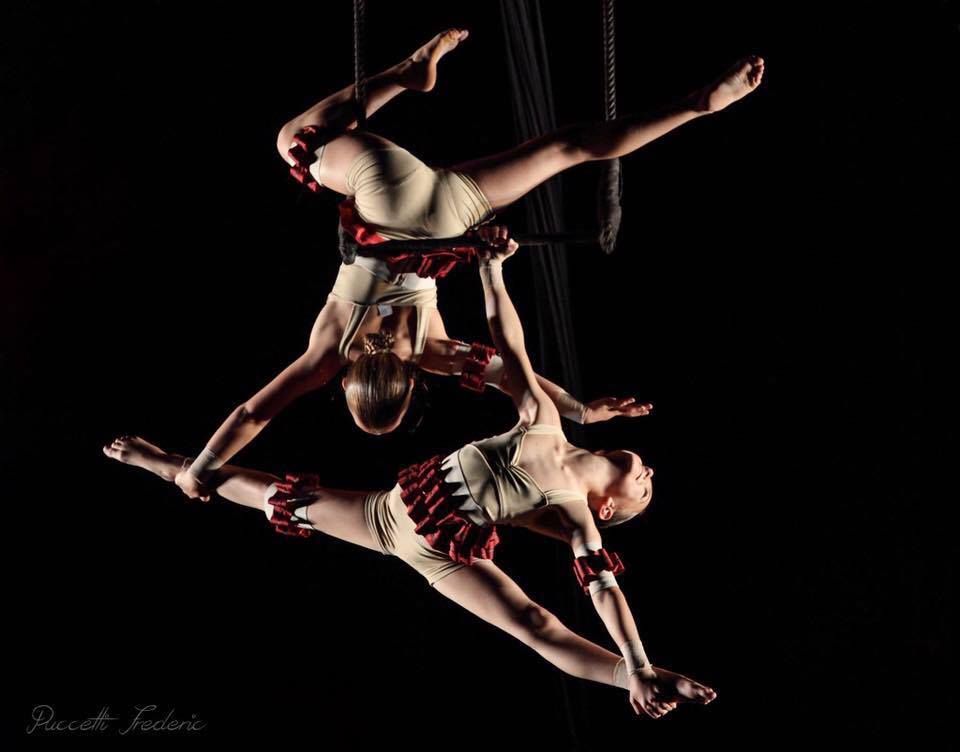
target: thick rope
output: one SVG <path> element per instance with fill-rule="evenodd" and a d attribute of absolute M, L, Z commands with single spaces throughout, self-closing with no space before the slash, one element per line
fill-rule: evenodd
<path fill-rule="evenodd" d="M 617 118 L 616 91 L 616 61 L 615 38 L 615 0 L 603 0 L 603 43 L 605 78 L 604 85 L 605 118 L 609 121 Z"/>
<path fill-rule="evenodd" d="M 365 128 L 366 118 L 366 87 L 365 64 L 365 51 L 366 35 L 365 31 L 366 19 L 366 5 L 365 0 L 353 0 L 354 60 L 355 98 L 358 110 L 357 115 L 357 129 Z"/>
<path fill-rule="evenodd" d="M 598 219 L 600 226 L 600 246 L 608 255 L 614 251 L 622 217 L 621 201 L 622 193 L 622 177 L 620 159 L 612 159 L 605 163 L 598 187 L 597 202 Z M 617 117 L 616 94 L 615 0 L 603 0 L 603 38 L 604 72 L 603 88 L 605 119 L 609 122 Z"/>

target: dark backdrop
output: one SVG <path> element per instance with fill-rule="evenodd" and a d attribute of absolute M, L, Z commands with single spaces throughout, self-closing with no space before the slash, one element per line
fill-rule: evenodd
<path fill-rule="evenodd" d="M 562 749 L 600 749 L 607 743 L 725 740 L 764 750 L 828 728 L 881 744 L 903 729 L 923 741 L 941 732 L 951 703 L 947 609 L 953 547 L 946 518 L 949 497 L 926 486 L 948 458 L 933 393 L 939 353 L 954 345 L 933 333 L 950 294 L 941 219 L 955 193 L 957 17 L 949 3 L 921 2 L 899 10 L 873 3 L 722 5 L 619 3 L 619 110 L 642 110 L 689 91 L 747 52 L 766 56 L 767 76 L 758 93 L 719 116 L 691 124 L 625 160 L 625 220 L 617 255 L 570 251 L 573 311 L 586 396 L 629 393 L 656 403 L 652 418 L 587 428 L 589 447 L 633 447 L 658 470 L 655 502 L 644 519 L 607 535 L 629 564 L 622 582 L 654 661 L 716 686 L 720 698 L 708 708 L 684 708 L 659 723 L 637 721 L 620 691 L 566 679 L 527 649 L 450 604 L 400 563 L 329 539 L 302 543 L 279 537 L 248 510 L 191 503 L 150 475 L 106 460 L 99 447 L 118 433 L 138 433 L 176 452 L 195 452 L 225 415 L 298 353 L 336 273 L 335 201 L 298 191 L 274 149 L 279 126 L 352 76 L 350 9 L 345 1 L 294 6 L 147 2 L 123 5 L 11 3 L 4 7 L 0 181 L 3 411 L 6 590 L 8 730 L 22 739 L 33 706 L 47 702 L 64 718 L 84 718 L 106 705 L 123 717 L 147 702 L 206 721 L 206 740 L 306 737 L 317 749 L 419 742 L 432 749 L 547 743 Z M 512 126 L 498 4 L 370 1 L 370 69 L 391 64 L 448 24 L 468 27 L 472 38 L 444 61 L 435 93 L 400 97 L 371 126 L 433 163 L 451 163 L 511 146 Z M 331 486 L 384 488 L 403 464 L 507 428 L 511 409 L 499 395 L 476 396 L 431 379 L 432 409 L 418 434 L 375 439 L 355 431 L 334 387 L 308 397 L 277 419 L 239 459 L 255 468 L 318 471 Z M 601 115 L 598 3 L 544 3 L 560 123 Z M 530 593 L 585 635 L 610 643 L 552 543 L 516 531 L 502 544 L 502 564 Z M 475 276 L 462 270 L 442 283 L 441 300 L 450 332 L 467 339 L 485 336 Z M 588 165 L 565 178 L 568 221 L 575 229 L 592 223 L 595 170 Z M 528 260 L 511 261 L 511 286 L 523 317 L 535 316 Z M 522 206 L 502 214 L 521 228 Z"/>

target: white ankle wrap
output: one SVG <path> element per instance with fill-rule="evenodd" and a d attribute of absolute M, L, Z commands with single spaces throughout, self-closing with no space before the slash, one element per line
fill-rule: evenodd
<path fill-rule="evenodd" d="M 629 675 L 626 669 L 626 663 L 624 658 L 620 658 L 614 666 L 613 675 L 613 685 L 623 689 L 629 689 Z"/>

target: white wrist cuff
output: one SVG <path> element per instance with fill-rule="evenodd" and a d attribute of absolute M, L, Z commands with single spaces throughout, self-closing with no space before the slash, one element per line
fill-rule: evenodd
<path fill-rule="evenodd" d="M 224 463 L 211 451 L 204 449 L 196 458 L 187 470 L 188 473 L 192 475 L 198 480 L 203 482 L 209 479 Z"/>
<path fill-rule="evenodd" d="M 498 259 L 480 263 L 479 268 L 482 280 L 489 283 L 502 282 L 502 261 Z"/>
<path fill-rule="evenodd" d="M 585 423 L 586 412 L 587 408 L 585 404 L 581 403 L 565 391 L 559 395 L 558 404 L 557 406 L 561 416 L 580 424 Z"/>
<path fill-rule="evenodd" d="M 613 573 L 607 570 L 603 570 L 598 574 L 596 579 L 588 584 L 589 594 L 592 596 L 600 591 L 619 586 Z"/>
<path fill-rule="evenodd" d="M 484 372 L 484 380 L 487 385 L 500 386 L 503 376 L 504 364 L 503 358 L 499 355 L 493 355 Z"/>
<path fill-rule="evenodd" d="M 620 645 L 620 649 L 624 658 L 626 671 L 628 676 L 650 666 L 650 662 L 645 652 L 641 641 L 639 639 L 629 641 Z"/>
<path fill-rule="evenodd" d="M 582 540 L 582 535 L 577 530 L 573 535 L 572 543 L 574 555 L 577 559 L 582 556 L 587 556 L 592 552 L 602 549 L 602 542 L 598 541 L 586 541 Z"/>

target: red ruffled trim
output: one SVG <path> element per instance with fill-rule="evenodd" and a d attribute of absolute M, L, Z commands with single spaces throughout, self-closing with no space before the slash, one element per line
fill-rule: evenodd
<path fill-rule="evenodd" d="M 446 554 L 455 562 L 469 565 L 480 559 L 492 559 L 500 537 L 495 526 L 479 526 L 462 516 L 457 508 L 457 498 L 453 496 L 456 486 L 445 482 L 441 464 L 443 458 L 438 455 L 425 462 L 413 465 L 400 472 L 398 478 L 402 497 L 409 515 L 414 522 L 416 532 L 424 537 L 432 547 Z"/>
<path fill-rule="evenodd" d="M 456 247 L 447 249 L 432 249 L 421 251 L 410 251 L 388 256 L 374 248 L 368 248 L 363 255 L 379 258 L 386 262 L 393 275 L 414 273 L 421 277 L 443 278 L 459 264 L 468 263 L 476 257 L 476 249 L 469 247 Z M 373 246 L 388 241 L 360 218 L 352 198 L 347 198 L 339 204 L 340 223 L 344 230 L 361 246 Z"/>
<path fill-rule="evenodd" d="M 314 490 L 320 486 L 319 478 L 315 475 L 288 475 L 285 482 L 276 482 L 276 492 L 266 501 L 273 507 L 273 512 L 269 522 L 274 528 L 276 532 L 296 537 L 310 537 L 316 530 L 299 527 L 304 522 L 293 515 L 296 510 L 315 502 Z"/>
<path fill-rule="evenodd" d="M 299 182 L 313 192 L 318 192 L 323 188 L 310 173 L 309 168 L 317 159 L 315 152 L 320 145 L 323 137 L 319 128 L 312 126 L 307 126 L 294 136 L 294 143 L 288 151 L 288 155 L 296 164 L 290 167 L 290 174 Z"/>
<path fill-rule="evenodd" d="M 460 386 L 466 389 L 477 392 L 484 392 L 486 385 L 484 377 L 486 368 L 496 353 L 496 349 L 481 343 L 476 342 L 471 345 L 471 350 L 464 363 L 459 382 Z"/>
<path fill-rule="evenodd" d="M 439 279 L 445 277 L 460 264 L 468 263 L 476 257 L 476 249 L 471 247 L 461 247 L 446 249 L 433 249 L 420 252 L 408 252 L 390 256 L 385 259 L 390 269 L 392 274 L 414 273 L 418 276 Z"/>
<path fill-rule="evenodd" d="M 625 568 L 618 554 L 601 548 L 585 556 L 576 557 L 573 568 L 579 584 L 583 589 L 585 594 L 589 594 L 589 584 L 599 578 L 600 571 L 608 570 L 614 575 L 620 575 Z"/>
<path fill-rule="evenodd" d="M 360 245 L 373 245 L 386 242 L 387 238 L 380 235 L 360 218 L 352 198 L 347 198 L 338 205 L 341 227 Z M 374 253 L 364 254 L 379 257 Z"/>

